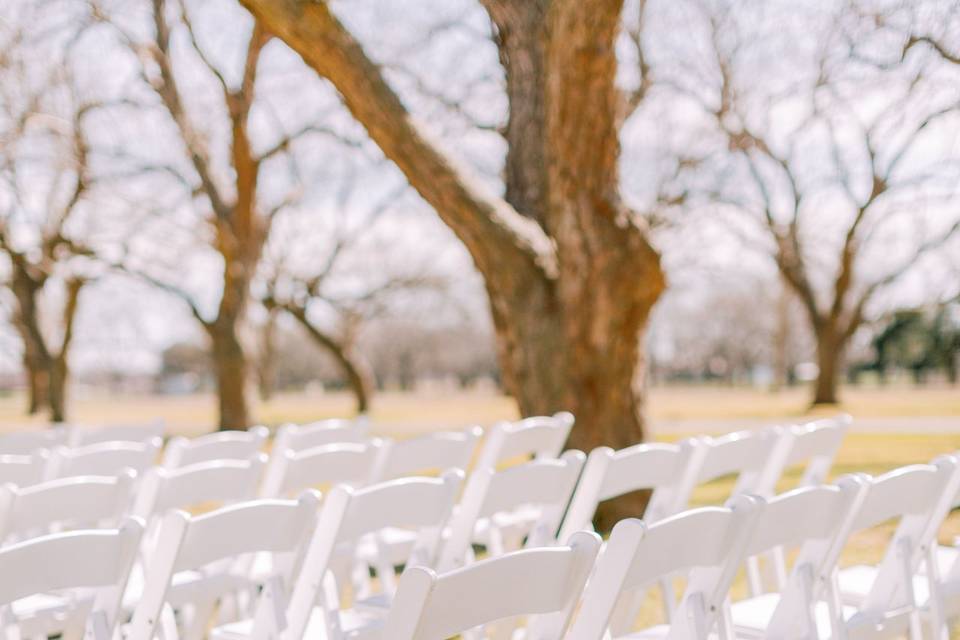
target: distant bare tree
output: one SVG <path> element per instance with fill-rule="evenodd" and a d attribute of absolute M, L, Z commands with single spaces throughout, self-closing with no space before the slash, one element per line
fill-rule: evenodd
<path fill-rule="evenodd" d="M 175 0 L 149 0 L 150 18 L 146 38 L 94 3 L 91 12 L 96 21 L 109 23 L 138 64 L 141 81 L 155 94 L 180 138 L 180 152 L 187 163 L 141 167 L 142 172 L 172 176 L 176 184 L 190 194 L 192 206 L 203 218 L 211 245 L 222 261 L 222 287 L 215 315 L 206 314 L 197 298 L 176 282 L 151 274 L 148 268 L 125 268 L 184 300 L 210 340 L 218 393 L 221 430 L 246 428 L 250 423 L 247 389 L 249 366 L 240 331 L 250 300 L 250 288 L 275 215 L 300 197 L 302 189 L 295 179 L 286 196 L 270 198 L 262 187 L 271 160 L 287 156 L 298 139 L 311 134 L 327 132 L 322 127 L 308 125 L 263 141 L 256 136 L 253 115 L 257 108 L 270 113 L 269 105 L 258 99 L 258 67 L 270 35 L 259 22 L 247 20 L 241 67 L 228 69 L 214 62 L 192 21 L 189 3 Z M 212 113 L 190 105 L 191 90 L 186 83 L 202 80 L 220 100 Z M 228 124 L 225 132 L 217 115 L 224 113 Z M 185 49 L 174 46 L 177 39 L 186 44 Z M 230 25 L 242 24 L 232 14 Z M 296 174 L 284 167 L 285 175 Z"/>
<path fill-rule="evenodd" d="M 98 105 L 82 103 L 65 68 L 44 60 L 37 62 L 39 48 L 31 53 L 22 33 L 4 32 L 0 60 L 0 255 L 6 256 L 7 270 L 0 281 L 12 293 L 13 322 L 23 344 L 23 363 L 28 382 L 30 415 L 47 409 L 53 422 L 66 420 L 66 390 L 69 370 L 68 358 L 81 291 L 88 278 L 78 260 L 93 255 L 71 224 L 76 212 L 84 206 L 93 181 L 90 174 L 89 147 L 82 121 Z"/>
<path fill-rule="evenodd" d="M 825 10 L 796 34 L 783 32 L 785 23 L 776 8 L 758 3 L 735 5 L 696 0 L 688 3 L 702 20 L 711 57 L 706 63 L 694 64 L 667 81 L 681 97 L 698 106 L 711 125 L 715 145 L 700 172 L 701 206 L 724 216 L 743 241 L 769 252 L 783 278 L 801 300 L 815 338 L 819 373 L 812 402 L 836 403 L 838 372 L 844 348 L 863 322 L 877 296 L 960 231 L 957 194 L 958 158 L 935 147 L 936 131 L 956 126 L 956 97 L 944 91 L 926 63 L 872 72 L 845 47 Z M 799 43 L 787 53 L 779 43 Z M 699 87 L 692 83 L 693 76 L 703 80 Z M 774 63 L 779 55 L 785 67 Z M 705 168 L 714 178 L 704 178 Z"/>
<path fill-rule="evenodd" d="M 279 234 L 268 249 L 264 267 L 266 281 L 261 301 L 271 315 L 279 311 L 292 317 L 311 339 L 336 362 L 356 399 L 357 411 L 363 413 L 369 411 L 374 384 L 373 375 L 358 346 L 359 334 L 365 324 L 389 314 L 391 301 L 398 296 L 412 294 L 422 296 L 443 291 L 444 280 L 424 267 L 406 265 L 401 269 L 389 264 L 388 247 L 371 245 L 369 241 L 381 216 L 399 201 L 406 187 L 388 192 L 385 197 L 364 208 L 352 202 L 364 191 L 355 181 L 355 175 L 349 173 L 339 181 L 330 224 L 317 233 L 319 222 L 317 214 L 310 218 L 313 235 L 296 224 L 285 234 Z M 356 263 L 360 256 L 376 256 L 375 274 L 365 274 Z M 294 248 L 309 249 L 310 259 L 296 263 Z M 296 214 L 292 208 L 287 215 Z"/>

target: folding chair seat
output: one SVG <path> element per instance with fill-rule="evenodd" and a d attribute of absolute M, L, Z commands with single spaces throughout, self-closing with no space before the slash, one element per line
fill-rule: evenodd
<path fill-rule="evenodd" d="M 95 475 L 114 475 L 126 469 L 132 470 L 139 476 L 156 463 L 162 442 L 158 437 L 148 442 L 118 441 L 101 442 L 77 448 L 60 447 L 53 450 L 50 461 L 49 472 L 51 478 L 60 478 L 72 476 Z"/>
<path fill-rule="evenodd" d="M 381 441 L 374 439 L 364 444 L 352 443 L 326 445 L 298 451 L 287 450 L 275 452 L 270 458 L 263 482 L 261 494 L 265 497 L 286 496 L 304 489 L 345 484 L 354 487 L 366 486 L 375 479 L 381 448 Z"/>
<path fill-rule="evenodd" d="M 66 440 L 66 429 L 62 427 L 49 427 L 41 429 L 32 428 L 20 430 L 0 435 L 0 457 L 8 455 L 29 455 L 39 450 L 50 449 L 65 444 Z"/>
<path fill-rule="evenodd" d="M 11 638 L 43 637 L 58 635 L 69 640 L 85 637 L 92 640 L 111 640 L 117 620 L 120 598 L 136 553 L 142 527 L 136 519 L 129 519 L 122 522 L 119 528 L 55 533 L 27 540 L 0 549 L 0 635 Z"/>
<path fill-rule="evenodd" d="M 369 421 L 364 415 L 355 419 L 333 419 L 323 420 L 301 425 L 289 424 L 280 427 L 275 436 L 272 451 L 274 455 L 286 452 L 298 452 L 322 446 L 351 443 L 360 444 L 367 442 L 369 430 Z"/>
<path fill-rule="evenodd" d="M 51 533 L 84 528 L 115 527 L 129 511 L 135 475 L 130 471 L 111 476 L 76 476 L 52 480 L 29 486 L 17 487 L 12 485 L 0 486 L 0 545 Z"/>
<path fill-rule="evenodd" d="M 587 585 L 579 609 L 568 636 L 572 640 L 597 640 L 613 638 L 673 638 L 685 640 L 703 640 L 717 633 L 722 638 L 733 638 L 729 619 L 725 614 L 724 603 L 739 566 L 744 561 L 750 536 L 763 507 L 763 498 L 739 494 L 731 499 L 728 507 L 707 507 L 684 512 L 647 526 L 639 519 L 625 519 L 616 525 Z M 686 586 L 679 605 L 668 608 L 674 613 L 664 624 L 639 630 L 634 628 L 638 610 L 649 587 L 678 575 L 686 577 Z"/>
<path fill-rule="evenodd" d="M 165 449 L 162 466 L 170 469 L 219 460 L 248 460 L 260 453 L 269 435 L 269 430 L 262 426 L 257 426 L 245 431 L 234 430 L 217 432 L 191 439 L 179 437 L 170 440 Z"/>
<path fill-rule="evenodd" d="M 383 439 L 383 447 L 376 475 L 379 481 L 383 481 L 408 476 L 423 475 L 427 473 L 437 473 L 449 469 L 460 469 L 466 472 L 474 455 L 477 443 L 482 434 L 482 429 L 476 426 L 460 431 L 438 432 L 410 439 L 397 441 L 390 439 Z"/>
<path fill-rule="evenodd" d="M 509 638 L 516 627 L 521 626 L 525 640 L 552 640 L 563 638 L 600 546 L 600 539 L 595 533 L 579 532 L 564 546 L 523 550 L 481 561 L 469 566 L 438 574 L 429 568 L 419 567 L 408 568 L 401 577 L 396 596 L 381 637 L 393 640 L 442 640 L 459 634 L 465 640 L 475 640 L 486 637 Z"/>
<path fill-rule="evenodd" d="M 142 424 L 131 424 L 100 426 L 74 425 L 68 428 L 66 445 L 73 448 L 83 447 L 95 444 L 109 442 L 120 442 L 153 443 L 159 439 L 161 443 L 164 435 L 165 423 L 158 419 Z"/>
<path fill-rule="evenodd" d="M 475 469 L 496 468 L 504 463 L 512 461 L 524 462 L 531 458 L 557 458 L 561 453 L 574 422 L 574 416 L 567 412 L 562 412 L 549 416 L 536 416 L 513 422 L 504 422 L 496 424 L 491 427 L 478 455 Z"/>
<path fill-rule="evenodd" d="M 406 478 L 394 480 L 355 491 L 339 485 L 325 498 L 318 523 L 288 603 L 284 603 L 284 591 L 274 582 L 262 596 L 254 619 L 224 626 L 213 630 L 213 638 L 220 640 L 283 638 L 288 640 L 319 637 L 340 640 L 379 632 L 395 591 L 395 566 L 434 566 L 442 530 L 450 516 L 463 475 L 461 471 L 449 471 L 440 478 Z M 369 579 L 354 587 L 350 608 L 341 607 L 340 594 L 346 591 L 343 582 L 349 579 L 358 547 L 366 543 L 376 545 L 379 532 L 387 528 L 402 528 L 415 534 L 417 542 L 409 556 L 404 558 L 379 557 L 372 567 L 376 569 L 379 592 L 375 593 Z M 362 567 L 365 576 L 369 576 L 369 568 L 365 563 Z"/>
<path fill-rule="evenodd" d="M 215 610 L 224 618 L 229 619 L 242 614 L 244 601 L 252 597 L 258 586 L 250 577 L 251 558 L 260 553 L 272 554 L 277 575 L 286 588 L 300 567 L 303 552 L 315 526 L 319 499 L 315 492 L 307 491 L 296 500 L 263 499 L 235 504 L 201 515 L 192 517 L 181 511 L 169 511 L 161 523 L 156 545 L 147 564 L 144 591 L 134 611 L 126 636 L 130 640 L 151 640 L 159 632 L 166 639 L 198 640 L 204 636 Z"/>
<path fill-rule="evenodd" d="M 559 536 L 561 540 L 568 539 L 575 531 L 592 529 L 592 520 L 600 502 L 636 491 L 653 490 L 644 514 L 634 514 L 649 524 L 671 514 L 669 510 L 675 501 L 674 493 L 680 480 L 687 472 L 696 444 L 694 440 L 685 440 L 677 444 L 641 444 L 616 451 L 608 447 L 600 447 L 590 452 L 565 517 Z"/>
<path fill-rule="evenodd" d="M 567 451 L 558 459 L 539 459 L 499 471 L 488 468 L 478 469 L 471 474 L 458 507 L 451 521 L 449 539 L 444 546 L 439 567 L 444 570 L 472 562 L 472 546 L 474 542 L 485 546 L 488 554 L 494 556 L 523 547 L 554 546 L 559 525 L 584 462 L 584 453 L 577 451 Z"/>
<path fill-rule="evenodd" d="M 40 483 L 46 477 L 49 463 L 49 453 L 45 450 L 39 449 L 30 454 L 0 454 L 0 485 L 9 484 L 24 486 Z"/>

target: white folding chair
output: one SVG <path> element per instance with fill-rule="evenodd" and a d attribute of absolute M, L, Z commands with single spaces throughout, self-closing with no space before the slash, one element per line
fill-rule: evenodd
<path fill-rule="evenodd" d="M 376 475 L 380 481 L 456 468 L 466 471 L 473 457 L 477 443 L 482 434 L 482 429 L 475 426 L 462 431 L 438 432 L 415 438 L 397 441 L 390 439 L 383 439 L 383 447 Z"/>
<path fill-rule="evenodd" d="M 262 426 L 257 426 L 245 431 L 235 430 L 218 432 L 191 439 L 180 437 L 173 438 L 167 443 L 163 457 L 162 466 L 169 469 L 219 460 L 248 460 L 260 452 L 269 436 L 269 430 Z"/>
<path fill-rule="evenodd" d="M 680 478 L 687 472 L 696 444 L 695 440 L 685 440 L 675 444 L 641 444 L 616 451 L 608 447 L 599 447 L 590 452 L 565 517 L 558 539 L 565 540 L 578 530 L 592 530 L 592 521 L 600 502 L 639 490 L 653 490 L 644 514 L 639 514 L 648 524 L 672 514 L 669 510 L 675 501 L 674 491 Z"/>
<path fill-rule="evenodd" d="M 25 486 L 39 483 L 46 477 L 49 463 L 49 453 L 45 450 L 39 449 L 30 454 L 0 454 L 0 484 L 11 484 L 19 486 Z"/>
<path fill-rule="evenodd" d="M 595 533 L 579 532 L 572 537 L 566 546 L 522 550 L 440 574 L 423 567 L 408 568 L 401 578 L 396 597 L 381 636 L 393 640 L 442 640 L 458 634 L 466 640 L 474 640 L 482 637 L 510 638 L 519 618 L 527 620 L 523 637 L 527 640 L 553 640 L 564 637 L 570 619 L 591 569 L 600 545 L 599 537 Z"/>
<path fill-rule="evenodd" d="M 38 450 L 49 449 L 66 443 L 66 430 L 62 427 L 49 427 L 41 429 L 21 430 L 0 435 L 0 457 L 7 455 L 29 455 Z"/>
<path fill-rule="evenodd" d="M 101 442 L 77 448 L 60 447 L 53 450 L 49 467 L 49 478 L 57 478 L 84 475 L 113 475 L 129 468 L 140 475 L 156 463 L 162 442 L 157 438 L 146 442 L 120 441 Z"/>
<path fill-rule="evenodd" d="M 935 536 L 960 487 L 960 473 L 957 459 L 952 456 L 944 456 L 927 465 L 913 465 L 900 468 L 871 480 L 866 496 L 853 522 L 852 532 L 862 531 L 892 520 L 898 522 L 895 532 L 885 551 L 882 561 L 876 566 L 858 565 L 838 570 L 835 589 L 844 606 L 835 605 L 831 622 L 835 629 L 843 625 L 846 638 L 856 638 L 901 636 L 907 633 L 915 640 L 923 638 L 921 608 L 927 606 L 932 628 L 940 629 L 942 625 L 941 598 L 935 570 L 924 575 L 917 575 L 922 563 L 935 568 Z"/>
<path fill-rule="evenodd" d="M 42 638 L 57 634 L 66 639 L 109 640 L 113 637 L 121 595 L 135 557 L 142 527 L 136 519 L 127 519 L 118 528 L 56 533 L 28 540 L 0 549 L 0 635 L 6 638 Z M 59 606 L 37 607 L 36 600 L 49 601 L 51 593 L 62 594 Z"/>
<path fill-rule="evenodd" d="M 381 442 L 374 438 L 365 444 L 341 444 L 320 446 L 295 452 L 290 450 L 275 453 L 270 458 L 263 482 L 261 495 L 268 497 L 285 496 L 305 489 L 329 485 L 344 484 L 354 487 L 366 486 L 373 481 L 377 470 L 376 466 L 379 459 Z"/>
<path fill-rule="evenodd" d="M 257 554 L 267 553 L 274 557 L 277 573 L 285 588 L 295 576 L 308 540 L 314 529 L 319 501 L 316 492 L 306 491 L 296 500 L 263 499 L 235 504 L 193 518 L 182 511 L 169 511 L 163 520 L 154 551 L 148 563 L 144 590 L 134 612 L 126 637 L 130 640 L 152 640 L 158 632 L 166 640 L 197 640 L 205 635 L 218 601 L 222 605 L 225 598 L 250 593 L 256 586 L 249 577 L 250 559 Z M 183 621 L 179 630 L 174 613 L 179 610 Z M 220 606 L 221 616 L 229 617 L 225 606 Z"/>
<path fill-rule="evenodd" d="M 67 436 L 67 445 L 74 448 L 86 446 L 99 443 L 121 441 L 143 443 L 153 443 L 158 437 L 161 441 L 164 435 L 165 423 L 160 418 L 143 424 L 132 424 L 101 426 L 73 425 L 69 429 Z"/>
<path fill-rule="evenodd" d="M 73 529 L 103 527 L 114 527 L 129 510 L 134 479 L 133 471 L 128 471 L 109 476 L 75 476 L 52 480 L 29 486 L 17 487 L 10 485 L 0 486 L 0 544 L 8 544 L 12 541 Z"/>
<path fill-rule="evenodd" d="M 584 593 L 579 610 L 568 637 L 577 640 L 597 640 L 613 638 L 673 638 L 685 640 L 705 640 L 714 633 L 722 640 L 732 640 L 734 636 L 723 605 L 739 565 L 744 559 L 753 526 L 763 507 L 763 498 L 739 494 L 731 499 L 728 507 L 705 507 L 675 515 L 648 526 L 638 519 L 622 520 L 615 526 Z M 686 576 L 686 587 L 680 603 L 666 624 L 635 631 L 634 626 L 639 606 L 648 588 L 661 580 L 677 575 Z"/>
<path fill-rule="evenodd" d="M 328 419 L 302 425 L 288 424 L 279 428 L 274 439 L 273 448 L 273 453 L 277 454 L 289 451 L 297 452 L 322 446 L 347 443 L 364 443 L 368 439 L 369 421 L 364 415 L 355 419 Z"/>
<path fill-rule="evenodd" d="M 748 557 L 755 557 L 775 549 L 797 549 L 798 553 L 789 574 L 777 572 L 777 583 L 773 591 L 741 599 L 732 604 L 731 615 L 734 627 L 739 637 L 791 640 L 825 638 L 831 636 L 831 629 L 822 627 L 826 611 L 816 614 L 817 608 L 825 604 L 822 599 L 829 597 L 828 587 L 832 579 L 832 553 L 848 536 L 855 516 L 869 486 L 867 480 L 860 475 L 842 477 L 836 484 L 799 488 L 772 498 L 767 502 L 754 527 L 746 552 Z"/>
<path fill-rule="evenodd" d="M 699 486 L 727 476 L 735 476 L 736 480 L 730 496 L 756 492 L 771 454 L 779 439 L 779 433 L 770 430 L 740 431 L 717 437 L 706 436 L 699 438 L 686 473 L 679 483 L 674 495 L 674 503 L 669 509 L 669 513 L 678 513 L 688 508 L 694 490 Z"/>
<path fill-rule="evenodd" d="M 501 464 L 515 459 L 542 458 L 556 458 L 561 453 L 574 422 L 574 416 L 567 412 L 562 412 L 549 416 L 535 416 L 515 422 L 502 422 L 492 426 L 478 455 L 475 469 L 495 468 Z"/>
<path fill-rule="evenodd" d="M 335 487 L 325 498 L 318 523 L 303 563 L 303 568 L 294 585 L 288 605 L 284 607 L 282 589 L 271 584 L 262 596 L 254 620 L 224 626 L 213 631 L 212 637 L 221 640 L 282 638 L 286 640 L 321 637 L 330 640 L 340 640 L 379 630 L 395 592 L 395 566 L 434 566 L 440 535 L 452 511 L 463 473 L 456 470 L 445 473 L 441 478 L 402 478 L 354 491 L 344 486 Z M 354 591 L 351 608 L 342 610 L 339 595 L 344 589 L 341 583 L 351 572 L 357 547 L 368 543 L 376 545 L 379 532 L 388 529 L 402 528 L 415 534 L 417 541 L 408 557 L 392 557 L 388 549 L 375 563 L 380 592 L 374 595 L 367 580 L 363 591 Z M 363 572 L 368 575 L 369 567 L 363 564 Z"/>
<path fill-rule="evenodd" d="M 478 469 L 471 474 L 459 506 L 451 522 L 449 539 L 444 546 L 439 566 L 443 571 L 472 562 L 472 543 L 485 545 L 488 555 L 495 556 L 524 547 L 550 546 L 557 542 L 556 534 L 586 456 L 580 451 L 567 451 L 558 459 L 540 459 L 498 471 L 488 468 Z"/>
<path fill-rule="evenodd" d="M 793 426 L 774 428 L 777 433 L 777 440 L 762 476 L 757 482 L 754 493 L 767 498 L 777 494 L 777 485 L 786 470 L 803 465 L 803 473 L 796 487 L 813 486 L 826 482 L 830 470 L 852 420 L 850 415 L 842 415 Z"/>

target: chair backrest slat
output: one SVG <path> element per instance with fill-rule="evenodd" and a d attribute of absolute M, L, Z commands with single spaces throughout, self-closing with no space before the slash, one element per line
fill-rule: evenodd
<path fill-rule="evenodd" d="M 589 454 L 563 523 L 559 538 L 568 539 L 574 532 L 590 528 L 599 503 L 634 491 L 653 490 L 644 514 L 634 514 L 649 523 L 668 515 L 673 502 L 673 495 L 690 464 L 696 444 L 695 440 L 685 440 L 676 444 L 641 444 L 615 451 L 607 447 L 598 447 Z"/>
<path fill-rule="evenodd" d="M 529 616 L 526 637 L 533 639 L 558 638 L 563 636 L 600 544 L 597 534 L 582 532 L 573 537 L 568 546 L 525 550 L 482 561 L 470 566 L 438 575 L 429 569 L 418 567 L 408 568 L 402 576 L 395 600 L 387 619 L 383 637 L 393 640 L 442 640 L 480 626 L 519 616 Z M 510 637 L 502 633 L 496 637 Z"/>
<path fill-rule="evenodd" d="M 221 431 L 190 439 L 180 437 L 171 439 L 165 449 L 163 466 L 167 468 L 175 468 L 219 460 L 248 460 L 259 453 L 269 435 L 269 430 L 261 425 L 245 431 Z"/>
<path fill-rule="evenodd" d="M 368 438 L 369 420 L 362 416 L 355 419 L 333 419 L 323 420 L 301 425 L 290 424 L 280 427 L 274 439 L 273 450 L 276 454 L 288 451 L 297 452 L 322 446 L 349 443 L 364 443 Z"/>
<path fill-rule="evenodd" d="M 378 480 L 388 480 L 405 476 L 417 475 L 427 471 L 441 471 L 446 469 L 455 468 L 466 471 L 470 463 L 482 431 L 481 427 L 472 427 L 464 431 L 442 432 L 400 441 L 385 441 L 382 457 L 377 474 Z"/>
<path fill-rule="evenodd" d="M 142 424 L 133 424 L 98 426 L 74 425 L 70 427 L 67 437 L 67 444 L 71 447 L 83 447 L 95 444 L 109 442 L 126 442 L 149 443 L 164 437 L 165 424 L 163 420 L 158 419 Z"/>
<path fill-rule="evenodd" d="M 23 429 L 0 435 L 0 457 L 7 455 L 29 455 L 39 450 L 50 449 L 66 443 L 66 430 L 62 427 L 51 427 L 42 429 Z"/>
<path fill-rule="evenodd" d="M 289 495 L 305 489 L 325 485 L 345 484 L 355 487 L 365 486 L 373 481 L 380 454 L 381 444 L 379 440 L 372 440 L 365 444 L 344 444 L 326 445 L 300 451 L 277 452 L 270 459 L 263 483 L 262 495 L 266 497 L 276 497 Z"/>
<path fill-rule="evenodd" d="M 574 422 L 573 415 L 567 412 L 561 412 L 551 416 L 535 416 L 511 423 L 507 422 L 495 424 L 490 430 L 478 456 L 476 468 L 495 468 L 501 463 L 523 457 L 546 458 L 555 458 L 561 453 Z"/>
<path fill-rule="evenodd" d="M 77 448 L 60 447 L 54 450 L 51 457 L 49 472 L 52 478 L 59 478 L 83 475 L 111 475 L 119 473 L 125 469 L 130 469 L 140 475 L 156 463 L 162 442 L 158 437 L 148 442 L 118 441 L 101 442 Z"/>
<path fill-rule="evenodd" d="M 9 538 L 19 538 L 84 527 L 115 526 L 129 509 L 134 479 L 134 474 L 128 471 L 114 476 L 84 476 L 63 478 L 25 487 L 0 486 L 0 543 Z"/>
<path fill-rule="evenodd" d="M 44 450 L 37 450 L 31 454 L 0 454 L 0 485 L 9 484 L 24 486 L 40 483 L 46 476 L 49 463 L 49 453 Z"/>
<path fill-rule="evenodd" d="M 8 606 L 12 602 L 34 595 L 47 594 L 53 591 L 64 590 L 93 591 L 93 602 L 88 622 L 99 616 L 98 623 L 105 625 L 104 631 L 110 636 L 116 623 L 121 597 L 135 559 L 143 524 L 135 519 L 128 519 L 117 529 L 88 530 L 53 534 L 32 539 L 0 549 L 0 614 L 6 607 L 8 615 L 0 615 L 0 632 L 4 631 L 3 624 L 11 615 L 16 625 L 16 618 Z"/>

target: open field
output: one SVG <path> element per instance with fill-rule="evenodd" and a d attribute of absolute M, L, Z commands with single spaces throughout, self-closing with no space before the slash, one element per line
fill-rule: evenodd
<path fill-rule="evenodd" d="M 808 389 L 795 388 L 773 393 L 745 387 L 658 387 L 650 390 L 647 410 L 653 433 L 664 435 L 736 428 L 829 414 L 844 411 L 863 421 L 862 431 L 908 432 L 927 431 L 922 425 L 944 425 L 932 431 L 960 431 L 960 388 L 865 387 L 843 389 L 841 405 L 808 413 Z M 454 391 L 425 393 L 383 392 L 374 397 L 372 419 L 391 435 L 406 435 L 439 428 L 482 424 L 517 417 L 517 408 L 510 397 L 492 393 Z M 110 395 L 103 391 L 80 389 L 71 394 L 71 417 L 78 422 L 106 423 L 163 418 L 174 432 L 194 434 L 210 430 L 215 422 L 216 403 L 212 395 L 157 396 L 153 395 Z M 279 394 L 268 403 L 256 402 L 252 410 L 257 421 L 268 425 L 353 415 L 353 399 L 345 392 L 309 394 Z M 24 398 L 15 394 L 0 397 L 0 424 L 28 424 L 22 413 Z"/>

